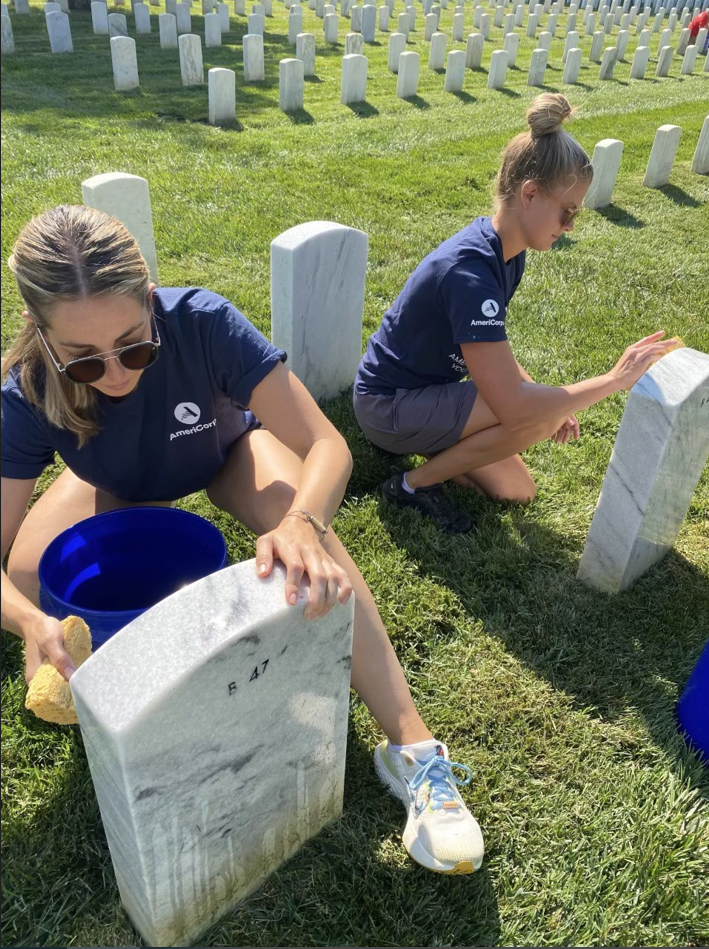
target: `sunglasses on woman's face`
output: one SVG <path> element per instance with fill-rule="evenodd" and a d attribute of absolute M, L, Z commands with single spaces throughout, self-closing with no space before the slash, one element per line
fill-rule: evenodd
<path fill-rule="evenodd" d="M 574 208 L 567 208 L 562 201 L 554 196 L 550 196 L 559 204 L 562 209 L 561 221 L 560 222 L 562 227 L 566 226 L 576 219 L 583 209 L 582 206 Z"/>
<path fill-rule="evenodd" d="M 116 358 L 125 369 L 136 371 L 143 370 L 155 363 L 159 354 L 160 340 L 157 324 L 155 324 L 155 340 L 138 342 L 115 350 L 71 360 L 63 365 L 57 360 L 38 326 L 37 331 L 54 364 L 59 372 L 64 374 L 71 382 L 78 384 L 90 384 L 98 381 L 105 375 L 107 360 Z"/>

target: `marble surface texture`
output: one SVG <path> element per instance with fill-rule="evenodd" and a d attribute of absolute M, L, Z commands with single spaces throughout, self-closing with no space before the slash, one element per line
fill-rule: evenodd
<path fill-rule="evenodd" d="M 623 141 L 612 139 L 603 139 L 595 145 L 592 161 L 594 173 L 592 181 L 583 203 L 585 208 L 596 209 L 606 206 L 611 203 L 616 180 L 623 152 Z"/>
<path fill-rule="evenodd" d="M 347 104 L 366 100 L 367 69 L 368 65 L 367 57 L 360 54 L 349 54 L 342 57 L 341 104 Z"/>
<path fill-rule="evenodd" d="M 303 62 L 304 76 L 315 76 L 315 59 L 316 51 L 315 38 L 313 34 L 305 33 L 299 33 L 296 37 L 296 57 Z"/>
<path fill-rule="evenodd" d="M 420 66 L 420 54 L 412 51 L 405 51 L 399 56 L 397 87 L 397 97 L 406 99 L 417 95 Z"/>
<path fill-rule="evenodd" d="M 2 15 L 1 19 L 1 49 L 3 54 L 12 53 L 16 50 L 15 49 L 12 26 L 9 16 Z"/>
<path fill-rule="evenodd" d="M 285 572 L 279 563 L 266 581 L 256 578 L 254 561 L 245 561 L 196 582 L 153 607 L 110 639 L 73 675 L 72 690 L 122 901 L 135 926 L 150 946 L 192 946 L 202 931 L 251 893 L 308 839 L 341 814 L 350 680 L 353 598 L 317 621 L 303 620 L 304 588 L 297 607 L 287 607 L 284 596 Z"/>
<path fill-rule="evenodd" d="M 129 91 L 139 87 L 139 80 L 135 39 L 128 37 L 117 36 L 110 39 L 114 86 L 117 91 Z"/>
<path fill-rule="evenodd" d="M 54 54 L 73 53 L 73 46 L 69 18 L 66 13 L 54 11 L 48 14 L 45 19 L 50 43 L 51 52 Z"/>
<path fill-rule="evenodd" d="M 271 302 L 273 343 L 288 352 L 288 365 L 316 399 L 330 398 L 352 384 L 360 361 L 368 237 L 363 232 L 331 222 L 309 222 L 289 229 L 271 243 Z"/>
<path fill-rule="evenodd" d="M 126 15 L 121 13 L 112 13 L 107 15 L 108 27 L 108 33 L 109 37 L 120 36 L 128 36 L 128 32 Z"/>
<path fill-rule="evenodd" d="M 622 591 L 665 555 L 676 539 L 709 452 L 709 355 L 685 347 L 668 354 L 648 370 L 630 392 L 578 570 L 579 579 L 597 589 L 611 593 Z"/>
<path fill-rule="evenodd" d="M 91 4 L 91 8 L 92 26 L 94 34 L 99 35 L 108 35 L 108 18 L 107 5 L 101 0 L 94 0 Z"/>
<path fill-rule="evenodd" d="M 200 37 L 194 34 L 182 34 L 178 40 L 182 85 L 187 86 L 202 85 L 204 81 L 203 61 L 201 41 Z M 178 21 L 178 33 L 179 31 L 179 19 Z"/>
<path fill-rule="evenodd" d="M 161 49 L 178 48 L 178 36 L 177 32 L 176 15 L 169 13 L 161 13 L 158 17 L 160 42 Z"/>
<path fill-rule="evenodd" d="M 99 209 L 121 221 L 135 239 L 148 266 L 152 280 L 157 283 L 158 276 L 157 259 L 153 227 L 149 187 L 147 180 L 139 176 L 119 172 L 97 175 L 82 182 L 82 202 L 87 206 Z"/>
<path fill-rule="evenodd" d="M 656 188 L 664 186 L 668 182 L 681 136 L 682 131 L 680 126 L 669 124 L 661 126 L 656 133 L 647 166 L 643 182 L 643 187 Z"/>
<path fill-rule="evenodd" d="M 401 33 L 395 32 L 390 34 L 388 53 L 388 70 L 397 75 L 399 68 L 399 59 L 401 55 L 406 49 L 406 36 Z"/>

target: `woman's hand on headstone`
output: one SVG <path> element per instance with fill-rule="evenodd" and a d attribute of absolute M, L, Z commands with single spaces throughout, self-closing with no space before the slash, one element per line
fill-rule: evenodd
<path fill-rule="evenodd" d="M 617 381 L 619 389 L 630 389 L 650 367 L 655 362 L 676 345 L 678 341 L 674 338 L 667 340 L 660 339 L 666 331 L 660 331 L 640 340 L 627 348 L 616 365 L 611 371 L 610 375 Z"/>
<path fill-rule="evenodd" d="M 310 586 L 310 596 L 304 611 L 305 619 L 314 619 L 326 615 L 336 602 L 346 603 L 352 592 L 352 586 L 346 571 L 337 565 L 321 544 L 317 531 L 306 521 L 295 517 L 286 519 L 274 530 L 257 538 L 256 559 L 258 576 L 264 578 L 270 574 L 274 559 L 281 559 L 287 570 L 285 593 L 288 604 L 292 606 L 297 605 L 299 588 L 303 577 L 307 575 Z"/>

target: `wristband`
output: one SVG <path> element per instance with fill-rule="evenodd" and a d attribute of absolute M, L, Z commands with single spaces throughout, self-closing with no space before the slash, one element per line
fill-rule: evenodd
<path fill-rule="evenodd" d="M 286 516 L 292 516 L 303 515 L 306 521 L 312 525 L 321 535 L 321 539 L 328 533 L 328 527 L 326 526 L 309 512 L 306 510 L 296 510 L 288 513 Z"/>

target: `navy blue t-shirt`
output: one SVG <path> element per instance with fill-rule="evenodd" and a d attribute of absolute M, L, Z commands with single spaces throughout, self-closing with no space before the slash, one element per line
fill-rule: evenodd
<path fill-rule="evenodd" d="M 18 366 L 12 370 L 2 388 L 2 476 L 17 479 L 36 479 L 57 453 L 70 469 L 83 480 L 127 501 L 164 501 L 178 499 L 207 486 L 225 462 L 228 449 L 256 420 L 247 410 L 254 389 L 279 362 L 286 360 L 286 353 L 272 345 L 226 298 L 200 288 L 175 289 L 159 288 L 153 293 L 154 310 L 161 341 L 158 361 L 144 371 L 135 389 L 118 401 L 96 391 L 100 432 L 80 449 L 75 434 L 50 424 L 42 411 L 29 403 L 20 389 Z"/>
<path fill-rule="evenodd" d="M 420 263 L 385 316 L 380 327 L 370 338 L 356 377 L 355 386 L 358 393 L 393 394 L 397 388 L 409 389 L 458 381 L 469 373 L 459 344 L 469 342 L 506 340 L 505 321 L 508 305 L 523 275 L 525 263 L 525 251 L 505 263 L 501 242 L 488 217 L 478 217 L 468 226 L 444 242 Z"/>

